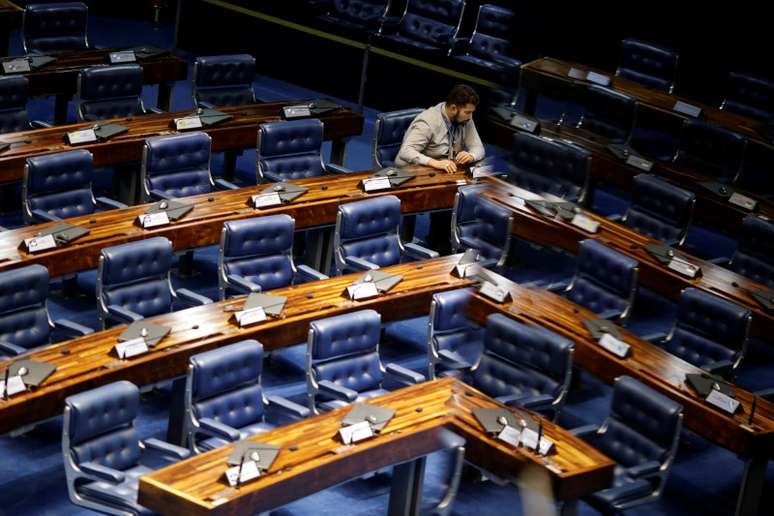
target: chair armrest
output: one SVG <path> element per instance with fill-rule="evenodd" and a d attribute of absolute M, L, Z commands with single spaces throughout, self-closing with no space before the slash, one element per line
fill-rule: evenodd
<path fill-rule="evenodd" d="M 78 466 L 81 471 L 99 480 L 109 482 L 115 484 L 121 484 L 125 479 L 125 475 L 121 471 L 93 462 L 86 462 L 78 464 Z"/>
<path fill-rule="evenodd" d="M 203 418 L 198 420 L 199 428 L 199 432 L 233 442 L 240 439 L 240 433 L 237 429 L 217 421 L 211 418 Z"/>
<path fill-rule="evenodd" d="M 161 108 L 145 106 L 145 109 L 146 113 L 161 114 L 165 113 L 166 112 L 160 109 Z"/>
<path fill-rule="evenodd" d="M 378 35 L 382 35 L 385 30 L 392 31 L 396 30 L 400 24 L 402 17 L 400 16 L 386 16 L 380 19 L 380 27 L 377 33 Z"/>
<path fill-rule="evenodd" d="M 569 430 L 574 435 L 580 437 L 584 439 L 588 439 L 599 430 L 599 425 L 593 424 L 585 425 Z"/>
<path fill-rule="evenodd" d="M 143 443 L 146 449 L 158 452 L 168 457 L 179 460 L 183 460 L 191 456 L 191 450 L 166 442 L 156 438 L 144 439 Z"/>
<path fill-rule="evenodd" d="M 221 178 L 216 178 L 214 181 L 216 186 L 224 190 L 234 190 L 239 189 L 239 186 L 233 183 L 228 181 Z"/>
<path fill-rule="evenodd" d="M 31 213 L 35 219 L 42 222 L 59 221 L 64 219 L 62 219 L 45 211 L 37 209 L 31 211 Z"/>
<path fill-rule="evenodd" d="M 347 264 L 347 268 L 352 269 L 356 271 L 361 271 L 374 270 L 379 269 L 379 266 L 362 258 L 346 256 L 345 259 L 345 263 Z"/>
<path fill-rule="evenodd" d="M 449 52 L 449 56 L 453 56 L 462 54 L 468 49 L 469 38 L 460 37 L 452 38 Z"/>
<path fill-rule="evenodd" d="M 40 128 L 49 128 L 53 127 L 53 124 L 44 121 L 38 120 L 31 120 L 29 123 L 31 127 L 35 129 Z"/>
<path fill-rule="evenodd" d="M 426 380 L 425 376 L 395 363 L 388 363 L 385 367 L 387 373 L 397 377 L 406 382 L 413 384 L 417 384 L 425 381 Z"/>
<path fill-rule="evenodd" d="M 469 369 L 473 366 L 463 358 L 461 354 L 445 349 L 441 349 L 443 350 L 438 350 L 437 354 L 443 359 L 442 362 L 444 367 L 450 369 Z"/>
<path fill-rule="evenodd" d="M 303 264 L 297 266 L 298 273 L 304 281 L 312 281 L 329 279 L 328 276 L 308 266 Z"/>
<path fill-rule="evenodd" d="M 113 318 L 123 322 L 130 323 L 136 321 L 142 320 L 143 316 L 122 307 L 118 305 L 108 305 L 107 307 L 108 315 Z"/>
<path fill-rule="evenodd" d="M 214 109 L 215 107 L 215 105 L 205 101 L 199 101 L 195 104 L 197 104 L 197 107 L 208 109 Z"/>
<path fill-rule="evenodd" d="M 492 55 L 492 61 L 508 68 L 513 68 L 515 69 L 521 67 L 523 63 L 519 60 L 515 58 L 503 55 Z"/>
<path fill-rule="evenodd" d="M 659 472 L 662 465 L 657 461 L 649 461 L 626 469 L 625 471 L 628 476 L 633 479 L 636 479 L 650 476 Z"/>
<path fill-rule="evenodd" d="M 213 302 L 210 298 L 196 293 L 188 289 L 184 288 L 176 289 L 176 294 L 179 299 L 183 302 L 195 306 L 199 306 L 209 304 Z"/>
<path fill-rule="evenodd" d="M 774 400 L 774 387 L 770 387 L 762 390 L 756 391 L 754 393 L 755 395 L 768 400 Z"/>
<path fill-rule="evenodd" d="M 5 341 L 0 341 L 0 351 L 8 356 L 16 356 L 27 352 L 29 350 L 27 349 Z"/>
<path fill-rule="evenodd" d="M 623 218 L 624 215 L 622 214 L 611 214 L 606 217 L 608 221 L 609 220 L 615 222 L 620 222 Z"/>
<path fill-rule="evenodd" d="M 323 380 L 317 383 L 320 392 L 346 402 L 352 402 L 356 400 L 358 396 L 357 391 L 348 388 L 334 383 L 334 382 L 327 380 Z"/>
<path fill-rule="evenodd" d="M 612 319 L 618 317 L 623 313 L 622 310 L 616 309 L 609 309 L 597 314 L 601 319 L 608 319 L 606 320 Z"/>
<path fill-rule="evenodd" d="M 120 209 L 129 207 L 125 204 L 120 202 L 103 196 L 95 198 L 96 202 L 103 207 L 110 209 Z"/>
<path fill-rule="evenodd" d="M 567 289 L 570 283 L 569 281 L 559 281 L 557 282 L 551 283 L 545 286 L 545 290 L 556 293 L 563 291 Z"/>
<path fill-rule="evenodd" d="M 353 173 L 354 171 L 343 166 L 331 163 L 327 163 L 324 167 L 327 173 L 341 174 L 346 174 Z"/>
<path fill-rule="evenodd" d="M 53 320 L 54 329 L 70 335 L 81 336 L 90 334 L 94 332 L 93 328 L 65 319 L 59 319 L 54 321 Z"/>
<path fill-rule="evenodd" d="M 701 369 L 708 372 L 712 374 L 716 374 L 724 376 L 732 371 L 735 361 L 731 360 L 718 360 L 702 366 L 701 365 Z"/>
<path fill-rule="evenodd" d="M 404 246 L 406 255 L 407 255 L 415 259 L 430 259 L 438 257 L 439 253 L 435 251 L 413 243 L 406 243 Z"/>
<path fill-rule="evenodd" d="M 262 290 L 261 286 L 248 280 L 242 276 L 233 274 L 228 274 L 226 277 L 228 286 L 233 287 L 245 293 L 254 293 L 261 292 Z"/>
<path fill-rule="evenodd" d="M 264 183 L 271 182 L 282 182 L 286 180 L 287 179 L 280 175 L 269 171 L 263 171 L 263 176 L 264 180 L 263 181 Z"/>
<path fill-rule="evenodd" d="M 97 121 L 101 120 L 100 117 L 97 116 L 93 114 L 85 114 L 82 116 L 82 120 L 85 121 Z"/>
<path fill-rule="evenodd" d="M 535 410 L 550 407 L 554 401 L 554 397 L 544 394 L 539 395 L 531 396 L 523 398 L 518 401 L 518 405 L 525 408 Z"/>
<path fill-rule="evenodd" d="M 731 259 L 728 257 L 721 256 L 721 257 L 712 258 L 708 260 L 709 262 L 719 266 L 724 267 L 728 265 L 730 263 Z"/>
<path fill-rule="evenodd" d="M 151 189 L 149 192 L 151 197 L 152 198 L 156 199 L 171 200 L 173 197 L 159 190 L 155 189 Z"/>
<path fill-rule="evenodd" d="M 310 409 L 280 396 L 267 396 L 266 398 L 271 407 L 279 407 L 282 411 L 300 418 L 305 418 L 311 415 Z"/>
<path fill-rule="evenodd" d="M 667 337 L 669 333 L 663 332 L 655 332 L 641 336 L 640 335 L 640 339 L 650 342 L 658 344 L 662 343 Z"/>

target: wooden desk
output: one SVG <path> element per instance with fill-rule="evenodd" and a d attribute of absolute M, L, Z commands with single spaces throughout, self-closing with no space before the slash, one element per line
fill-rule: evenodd
<path fill-rule="evenodd" d="M 678 300 L 682 289 L 693 286 L 750 309 L 753 317 L 751 330 L 753 334 L 769 338 L 774 332 L 774 314 L 765 310 L 745 289 L 756 291 L 767 291 L 766 287 L 734 272 L 682 252 L 695 264 L 701 267 L 703 273 L 693 280 L 668 269 L 645 250 L 645 246 L 659 242 L 634 231 L 619 223 L 610 221 L 600 216 L 588 212 L 585 214 L 601 224 L 597 233 L 589 233 L 561 219 L 548 219 L 529 208 L 521 205 L 520 198 L 534 198 L 535 194 L 509 184 L 502 180 L 490 177 L 482 181 L 489 186 L 484 194 L 494 201 L 511 209 L 514 216 L 513 235 L 544 245 L 555 246 L 576 254 L 581 240 L 592 238 L 639 261 L 639 284 L 674 300 Z"/>
<path fill-rule="evenodd" d="M 21 25 L 22 14 L 23 10 L 16 4 L 8 0 L 0 0 L 0 56 L 8 56 L 9 50 L 9 44 L 10 32 Z"/>
<path fill-rule="evenodd" d="M 696 197 L 694 217 L 705 222 L 714 227 L 733 233 L 738 231 L 744 217 L 752 213 L 730 203 L 725 199 L 696 183 L 713 179 L 695 171 L 669 163 L 655 162 L 651 173 L 661 177 L 681 188 L 695 193 Z M 581 146 L 592 153 L 591 172 L 593 181 L 613 184 L 627 191 L 632 191 L 632 178 L 644 171 L 628 165 L 615 157 L 605 146 L 609 143 L 601 137 L 584 130 L 566 126 L 558 127 L 547 124 L 541 124 L 540 134 L 545 137 L 564 140 Z M 518 130 L 495 116 L 489 116 L 487 125 L 488 141 L 507 149 L 512 148 L 513 134 Z M 753 192 L 743 190 L 733 186 L 734 190 L 756 200 L 758 204 L 754 213 L 774 219 L 774 202 Z"/>
<path fill-rule="evenodd" d="M 345 407 L 262 434 L 250 439 L 282 446 L 282 450 L 266 475 L 239 488 L 224 491 L 228 486 L 223 476 L 232 445 L 196 456 L 141 477 L 138 502 L 154 511 L 165 514 L 239 514 L 266 511 L 374 470 L 414 458 L 433 451 L 433 442 L 439 430 L 446 427 L 466 438 L 466 459 L 514 482 L 525 465 L 532 464 L 544 469 L 551 477 L 556 499 L 571 501 L 610 485 L 614 466 L 610 459 L 564 429 L 544 420 L 544 434 L 557 444 L 557 453 L 544 458 L 520 448 L 513 448 L 484 433 L 471 411 L 477 407 L 502 407 L 502 405 L 462 382 L 449 378 L 403 388 L 373 399 L 368 403 L 396 409 L 395 416 L 378 436 L 356 444 L 343 453 L 335 452 L 342 445 L 337 436 L 341 418 L 351 409 Z M 290 446 L 298 446 L 297 451 L 290 451 Z"/>
<path fill-rule="evenodd" d="M 282 213 L 295 217 L 297 229 L 309 228 L 334 224 L 339 204 L 387 194 L 399 196 L 404 213 L 452 207 L 459 181 L 466 182 L 464 174 L 437 174 L 427 167 L 411 167 L 417 176 L 398 188 L 378 193 L 365 194 L 357 185 L 368 173 L 335 175 L 292 181 L 310 189 L 292 203 L 273 208 L 257 210 L 247 205 L 251 195 L 256 194 L 267 185 L 188 197 L 181 201 L 195 205 L 193 210 L 180 220 L 167 226 L 145 230 L 135 224 L 136 217 L 145 212 L 149 204 L 67 219 L 67 223 L 88 228 L 92 232 L 67 246 L 36 254 L 29 254 L 20 245 L 24 240 L 57 223 L 45 223 L 0 233 L 0 271 L 36 263 L 45 265 L 53 277 L 96 267 L 101 248 L 155 236 L 163 236 L 170 239 L 176 251 L 219 243 L 222 226 L 225 221 Z"/>

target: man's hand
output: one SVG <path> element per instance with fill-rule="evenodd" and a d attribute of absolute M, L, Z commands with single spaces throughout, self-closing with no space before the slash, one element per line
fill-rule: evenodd
<path fill-rule="evenodd" d="M 459 151 L 456 156 L 454 162 L 459 165 L 465 165 L 473 162 L 475 159 L 473 155 L 465 151 Z"/>
<path fill-rule="evenodd" d="M 427 164 L 430 166 L 437 169 L 443 170 L 447 173 L 451 174 L 457 171 L 457 166 L 455 162 L 450 160 L 437 160 L 433 159 Z"/>

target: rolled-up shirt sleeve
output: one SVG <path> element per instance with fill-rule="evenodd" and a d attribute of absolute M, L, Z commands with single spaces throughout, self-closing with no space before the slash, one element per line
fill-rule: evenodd
<path fill-rule="evenodd" d="M 485 148 L 480 138 L 474 123 L 471 122 L 466 129 L 463 144 L 463 149 L 472 155 L 477 162 L 485 158 Z"/>
<path fill-rule="evenodd" d="M 412 123 L 405 135 L 400 149 L 398 155 L 399 159 L 411 164 L 427 165 L 432 159 L 423 153 L 431 140 L 432 136 L 432 131 L 429 125 L 423 120 L 417 120 Z"/>

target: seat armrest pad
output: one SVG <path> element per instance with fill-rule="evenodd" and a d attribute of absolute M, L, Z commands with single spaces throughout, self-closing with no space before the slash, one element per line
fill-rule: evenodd
<path fill-rule="evenodd" d="M 304 264 L 297 265 L 297 270 L 304 280 L 308 281 L 312 281 L 329 279 L 328 276 Z"/>
<path fill-rule="evenodd" d="M 108 305 L 107 307 L 108 313 L 111 317 L 119 320 L 125 322 L 130 323 L 136 321 L 142 320 L 144 318 L 141 315 L 124 308 L 118 305 Z"/>
<path fill-rule="evenodd" d="M 0 351 L 8 356 L 15 356 L 26 353 L 29 350 L 27 349 L 5 341 L 0 341 Z"/>
<path fill-rule="evenodd" d="M 227 277 L 228 285 L 241 291 L 245 293 L 256 293 L 262 291 L 261 286 L 248 280 L 242 276 L 233 274 L 228 274 Z"/>
<path fill-rule="evenodd" d="M 210 304 L 213 302 L 210 298 L 196 293 L 188 289 L 184 288 L 176 289 L 176 295 L 180 298 L 182 302 L 196 306 Z"/>
<path fill-rule="evenodd" d="M 394 363 L 388 363 L 385 368 L 387 373 L 413 384 L 417 384 L 426 380 L 425 376 L 419 373 Z"/>
<path fill-rule="evenodd" d="M 129 207 L 125 204 L 120 202 L 103 196 L 100 196 L 95 199 L 98 204 L 109 209 L 120 209 Z"/>
<path fill-rule="evenodd" d="M 326 172 L 336 174 L 346 174 L 353 173 L 354 171 L 343 166 L 331 163 L 327 163 L 325 167 Z"/>
<path fill-rule="evenodd" d="M 200 432 L 209 435 L 233 442 L 239 440 L 240 436 L 240 432 L 234 428 L 210 418 L 203 418 L 198 420 Z"/>
<path fill-rule="evenodd" d="M 214 181 L 216 186 L 224 190 L 234 190 L 239 189 L 239 186 L 233 183 L 228 181 L 221 178 L 216 178 Z"/>
<path fill-rule="evenodd" d="M 650 476 L 660 471 L 661 465 L 658 461 L 649 461 L 626 469 L 626 473 L 629 477 L 634 479 L 646 477 Z"/>
<path fill-rule="evenodd" d="M 155 451 L 161 453 L 165 456 L 179 460 L 183 460 L 191 456 L 191 451 L 187 449 L 161 440 L 156 438 L 150 438 L 143 441 L 143 443 L 146 449 Z"/>
<path fill-rule="evenodd" d="M 266 398 L 270 405 L 271 406 L 275 406 L 281 409 L 285 412 L 289 413 L 299 418 L 304 418 L 311 415 L 310 409 L 285 398 L 278 396 L 267 396 Z"/>
<path fill-rule="evenodd" d="M 356 391 L 339 385 L 328 380 L 324 380 L 317 383 L 320 391 L 337 399 L 348 402 L 352 402 L 356 400 L 358 395 Z"/>
<path fill-rule="evenodd" d="M 55 215 L 52 215 L 42 210 L 37 209 L 31 210 L 31 214 L 32 214 L 34 218 L 41 222 L 58 221 L 63 220 Z"/>
<path fill-rule="evenodd" d="M 120 484 L 125 480 L 125 476 L 121 471 L 108 467 L 102 465 L 95 462 L 85 462 L 78 465 L 79 469 L 88 475 L 93 477 L 99 480 L 109 482 L 115 484 Z"/>
<path fill-rule="evenodd" d="M 570 428 L 570 432 L 574 435 L 582 438 L 587 439 L 593 436 L 599 429 L 599 425 L 595 424 L 588 424 L 590 425 L 585 425 L 571 429 Z"/>
<path fill-rule="evenodd" d="M 439 253 L 435 251 L 413 243 L 408 243 L 404 245 L 406 254 L 411 257 L 417 259 L 428 259 L 437 258 L 439 255 Z"/>
<path fill-rule="evenodd" d="M 66 333 L 73 334 L 80 336 L 88 335 L 94 332 L 93 328 L 65 319 L 59 319 L 54 321 L 54 325 L 55 329 L 59 330 Z"/>
<path fill-rule="evenodd" d="M 347 267 L 356 271 L 361 271 L 374 270 L 379 269 L 379 266 L 373 263 L 361 258 L 348 256 L 344 258 L 347 265 Z"/>

